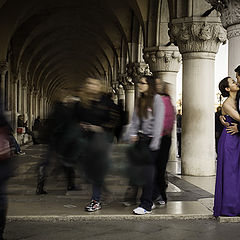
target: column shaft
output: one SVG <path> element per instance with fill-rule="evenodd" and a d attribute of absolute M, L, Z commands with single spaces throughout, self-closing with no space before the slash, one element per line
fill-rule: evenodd
<path fill-rule="evenodd" d="M 13 82 L 12 83 L 12 127 L 14 131 L 15 136 L 16 135 L 17 123 L 17 100 L 18 102 L 17 95 L 17 82 L 15 81 Z"/>
<path fill-rule="evenodd" d="M 209 176 L 215 174 L 215 161 L 214 138 L 214 59 L 215 54 L 209 53 L 189 53 L 183 55 L 183 104 L 182 115 L 183 113 L 182 122 L 182 173 L 187 175 L 202 176 Z"/>
<path fill-rule="evenodd" d="M 125 93 L 126 106 L 126 110 L 128 113 L 128 119 L 129 123 L 131 121 L 134 109 L 134 105 L 135 95 L 134 86 L 133 84 L 130 88 L 130 86 L 126 88 Z"/>

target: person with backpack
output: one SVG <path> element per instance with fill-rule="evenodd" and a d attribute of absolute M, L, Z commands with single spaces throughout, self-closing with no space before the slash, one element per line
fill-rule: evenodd
<path fill-rule="evenodd" d="M 135 208 L 132 212 L 138 215 L 142 215 L 151 213 L 153 204 L 152 197 L 153 192 L 155 171 L 158 151 L 161 145 L 162 132 L 163 128 L 163 122 L 165 114 L 165 107 L 161 96 L 155 92 L 155 82 L 152 76 L 146 75 L 142 75 L 138 82 L 138 88 L 140 95 L 138 102 L 135 108 L 129 130 L 130 140 L 133 144 L 133 148 L 128 150 L 128 156 L 133 165 L 132 172 L 137 172 L 140 166 L 141 170 L 138 175 L 138 180 L 140 177 L 142 182 L 137 185 L 142 187 L 142 193 L 139 207 Z"/>
<path fill-rule="evenodd" d="M 156 88 L 156 92 L 161 95 L 164 104 L 165 110 L 164 121 L 162 135 L 162 139 L 160 147 L 157 154 L 156 169 L 153 194 L 152 199 L 154 203 L 152 210 L 158 205 L 165 205 L 167 202 L 166 187 L 167 189 L 166 176 L 166 170 L 167 164 L 169 157 L 169 153 L 171 145 L 171 135 L 173 127 L 175 120 L 175 109 L 172 104 L 170 96 L 168 94 L 168 84 L 157 77 L 155 80 Z"/>

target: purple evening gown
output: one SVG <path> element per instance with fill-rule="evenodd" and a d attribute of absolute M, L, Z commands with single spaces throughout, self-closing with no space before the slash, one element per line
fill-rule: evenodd
<path fill-rule="evenodd" d="M 217 165 L 216 184 L 215 188 L 214 209 L 214 217 L 223 216 L 235 216 L 240 215 L 240 135 L 238 134 L 231 135 L 226 133 L 226 129 L 224 126 L 221 136 L 219 140 L 218 149 Z M 227 121 L 230 123 L 237 122 L 229 116 L 225 116 Z"/>

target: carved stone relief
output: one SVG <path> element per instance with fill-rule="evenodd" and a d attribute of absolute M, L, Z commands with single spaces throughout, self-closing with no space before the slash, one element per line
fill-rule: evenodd
<path fill-rule="evenodd" d="M 227 28 L 230 26 L 237 24 L 240 24 L 240 1 L 238 0 L 205 0 L 208 2 L 218 11 L 221 13 L 221 20 L 224 27 Z"/>
<path fill-rule="evenodd" d="M 177 43 L 178 46 L 181 53 L 194 52 L 210 52 L 217 53 L 218 49 L 220 43 L 225 43 L 227 39 L 227 33 L 220 23 L 200 22 L 194 22 L 188 21 L 190 22 L 180 22 L 168 24 L 170 29 L 169 32 L 171 41 Z"/>
<path fill-rule="evenodd" d="M 178 72 L 180 67 L 181 61 L 181 55 L 179 52 L 178 48 L 175 46 L 171 46 L 167 47 L 163 46 L 162 47 L 150 48 L 145 48 L 144 51 L 144 58 L 146 62 L 147 63 L 148 63 L 152 72 L 169 71 Z"/>

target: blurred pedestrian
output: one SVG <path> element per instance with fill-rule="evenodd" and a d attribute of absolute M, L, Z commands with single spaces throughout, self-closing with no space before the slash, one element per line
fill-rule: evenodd
<path fill-rule="evenodd" d="M 169 153 L 171 145 L 171 140 L 172 136 L 171 135 L 173 128 L 173 127 L 175 120 L 175 109 L 173 105 L 172 104 L 171 99 L 168 93 L 169 92 L 168 85 L 167 83 L 158 78 L 155 79 L 156 85 L 156 90 L 158 94 L 160 94 L 164 103 L 165 108 L 164 121 L 164 125 L 162 134 L 162 138 L 160 148 L 157 155 L 156 168 L 156 172 L 154 184 L 153 197 L 153 202 L 155 203 L 153 209 L 157 204 L 161 205 L 165 205 L 167 202 L 166 187 L 167 189 L 166 176 L 166 170 L 167 164 L 169 157 Z"/>
<path fill-rule="evenodd" d="M 136 170 L 140 168 L 141 169 L 139 179 L 142 179 L 141 186 L 142 184 L 142 194 L 140 199 L 141 203 L 137 208 L 133 210 L 133 213 L 140 215 L 151 213 L 153 202 L 152 203 L 153 186 L 155 174 L 155 170 L 157 155 L 157 153 L 160 147 L 162 135 L 164 119 L 165 109 L 163 101 L 160 95 L 156 94 L 155 89 L 155 84 L 154 80 L 152 76 L 143 76 L 139 79 L 138 86 L 140 95 L 137 106 L 136 106 L 134 111 L 132 120 L 130 124 L 130 134 L 131 142 L 134 143 L 132 151 L 128 152 L 129 157 L 133 164 L 132 171 L 134 173 L 134 165 L 136 166 Z"/>
<path fill-rule="evenodd" d="M 113 138 L 114 122 L 114 112 L 111 108 L 111 103 L 109 106 L 109 101 L 104 93 L 101 81 L 97 79 L 88 77 L 86 80 L 80 97 L 81 100 L 78 104 L 76 110 L 76 117 L 82 130 L 83 136 L 87 143 L 86 147 L 84 151 L 84 156 L 81 157 L 80 161 L 86 177 L 88 181 L 92 184 L 92 195 L 91 200 L 85 208 L 86 211 L 92 212 L 101 209 L 101 198 L 102 188 L 109 164 L 109 152 Z"/>
<path fill-rule="evenodd" d="M 178 109 L 176 118 L 177 120 L 177 145 L 178 153 L 178 157 L 181 158 L 181 142 L 182 126 L 182 117 L 181 110 L 179 110 Z"/>
<path fill-rule="evenodd" d="M 11 176 L 11 162 L 10 141 L 9 136 L 10 132 L 9 129 L 9 125 L 6 120 L 2 113 L 0 115 L 0 240 L 4 239 L 3 238 L 3 235 L 6 222 L 7 208 L 7 198 L 6 187 L 8 178 Z"/>
<path fill-rule="evenodd" d="M 56 102 L 52 112 L 46 122 L 45 129 L 43 126 L 43 139 L 47 139 L 48 149 L 46 157 L 41 160 L 38 165 L 37 170 L 38 175 L 37 178 L 37 183 L 36 194 L 44 194 L 48 193 L 44 189 L 45 184 L 47 177 L 47 168 L 50 162 L 54 158 L 56 158 L 63 168 L 67 179 L 67 191 L 76 190 L 75 183 L 75 171 L 73 167 L 75 163 L 74 161 L 78 159 L 79 146 L 76 138 L 77 130 L 78 130 L 74 121 L 74 116 L 73 112 L 74 108 L 74 105 L 76 101 L 66 90 L 62 90 L 60 96 L 60 101 Z"/>

